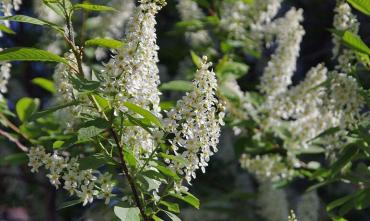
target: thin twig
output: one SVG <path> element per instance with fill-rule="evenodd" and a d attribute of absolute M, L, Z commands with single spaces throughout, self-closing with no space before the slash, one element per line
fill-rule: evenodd
<path fill-rule="evenodd" d="M 15 144 L 16 144 L 16 146 L 20 149 L 25 152 L 28 152 L 28 148 L 22 144 L 21 144 L 19 140 L 13 137 L 13 136 L 6 132 L 0 129 L 0 135 L 1 135 L 5 137 Z"/>

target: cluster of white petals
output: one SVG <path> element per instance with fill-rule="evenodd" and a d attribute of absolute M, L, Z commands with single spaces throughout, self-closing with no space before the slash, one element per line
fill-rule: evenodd
<path fill-rule="evenodd" d="M 268 25 L 276 15 L 278 12 L 281 6 L 282 0 L 266 0 L 264 1 L 255 1 L 253 5 L 253 19 L 252 17 L 253 22 L 251 25 L 251 29 L 255 32 L 259 32 L 266 29 L 266 25 Z"/>
<path fill-rule="evenodd" d="M 142 0 L 140 5 L 137 7 L 133 18 L 131 18 L 125 39 L 125 45 L 117 51 L 117 55 L 105 65 L 105 69 L 102 74 L 104 79 L 102 89 L 106 94 L 110 93 L 112 97 L 114 110 L 116 114 L 127 113 L 134 115 L 136 117 L 135 113 L 128 112 L 124 102 L 130 102 L 150 111 L 159 118 L 161 118 L 159 103 L 160 103 L 160 93 L 158 86 L 160 82 L 159 77 L 159 71 L 157 66 L 159 46 L 156 43 L 156 31 L 155 27 L 156 23 L 155 16 L 165 3 L 159 0 Z M 148 155 L 155 149 L 155 142 L 151 134 L 142 128 L 138 127 L 125 127 L 123 133 L 124 135 L 123 140 L 124 144 L 131 148 L 138 157 L 139 154 Z"/>
<path fill-rule="evenodd" d="M 282 179 L 289 179 L 294 176 L 294 172 L 292 169 L 288 168 L 287 163 L 284 162 L 282 157 L 278 155 L 259 155 L 252 157 L 244 153 L 239 160 L 241 167 L 250 171 L 261 181 L 278 181 Z"/>
<path fill-rule="evenodd" d="M 223 29 L 228 32 L 229 36 L 234 39 L 241 40 L 243 40 L 248 37 L 247 29 L 250 23 L 249 21 L 249 17 L 250 5 L 246 3 L 243 1 L 226 1 L 222 3 L 221 16 L 220 14 L 221 18 L 220 24 Z"/>
<path fill-rule="evenodd" d="M 264 71 L 261 81 L 260 90 L 265 93 L 268 99 L 274 99 L 277 95 L 286 91 L 288 87 L 292 82 L 292 76 L 296 68 L 296 62 L 299 54 L 301 41 L 305 32 L 300 23 L 303 20 L 302 9 L 297 10 L 293 8 L 282 18 L 277 19 L 266 27 L 266 34 L 270 34 L 276 37 L 276 42 L 278 45 L 276 50 Z"/>
<path fill-rule="evenodd" d="M 298 217 L 300 221 L 317 221 L 319 220 L 320 200 L 316 191 L 311 191 L 304 194 L 298 203 L 297 212 L 297 217 Z"/>
<path fill-rule="evenodd" d="M 94 198 L 104 199 L 107 205 L 110 201 L 111 197 L 113 196 L 112 191 L 114 187 L 114 184 L 111 180 L 112 175 L 106 173 L 102 174 L 98 171 L 93 171 L 92 169 L 84 170 L 80 170 L 78 160 L 77 158 L 71 158 L 60 155 L 56 152 L 52 154 L 46 152 L 43 147 L 33 147 L 28 151 L 29 162 L 28 164 L 31 168 L 31 172 L 38 172 L 39 168 L 44 167 L 48 172 L 47 176 L 49 179 L 50 183 L 58 189 L 61 186 L 71 194 L 69 195 L 77 195 L 82 201 L 84 206 L 93 202 Z"/>
<path fill-rule="evenodd" d="M 7 87 L 8 81 L 10 77 L 10 72 L 11 64 L 9 63 L 3 63 L 1 64 L 0 65 L 0 102 L 3 98 L 3 94 L 6 93 L 7 93 Z"/>
<path fill-rule="evenodd" d="M 298 219 L 297 219 L 295 214 L 293 210 L 292 210 L 289 216 L 288 217 L 288 221 L 298 221 Z"/>
<path fill-rule="evenodd" d="M 335 10 L 335 14 L 333 24 L 334 28 L 339 31 L 350 31 L 353 33 L 357 34 L 359 29 L 359 23 L 355 15 L 352 13 L 350 5 L 343 1 L 338 1 Z M 334 57 L 337 58 L 338 62 L 336 69 L 343 71 L 347 73 L 351 71 L 352 67 L 352 63 L 355 58 L 355 54 L 351 50 L 345 49 L 341 49 L 341 41 L 339 36 L 333 34 L 333 40 L 334 47 L 332 52 Z"/>
<path fill-rule="evenodd" d="M 223 123 L 223 115 L 224 117 L 223 107 L 219 102 L 215 96 L 217 88 L 217 81 L 214 72 L 209 70 L 211 63 L 207 63 L 207 58 L 203 57 L 202 61 L 193 81 L 193 91 L 185 95 L 182 99 L 178 101 L 176 107 L 167 112 L 167 116 L 164 120 L 165 131 L 175 135 L 171 142 L 171 148 L 175 154 L 183 157 L 187 161 L 186 165 L 175 161 L 170 162 L 170 167 L 180 174 L 185 176 L 185 179 L 189 182 L 196 177 L 196 170 L 200 168 L 204 172 L 210 158 L 217 150 L 217 145 L 219 141 L 220 127 Z"/>
<path fill-rule="evenodd" d="M 288 211 L 289 206 L 286 192 L 282 189 L 276 189 L 268 182 L 262 182 L 259 187 L 259 192 L 257 200 L 257 203 L 259 207 L 259 212 L 266 220 L 271 221 L 285 221 L 289 214 L 289 209 Z"/>
<path fill-rule="evenodd" d="M 182 21 L 186 21 L 199 20 L 205 18 L 205 16 L 203 12 L 196 2 L 192 0 L 178 0 L 177 7 L 178 10 Z M 208 44 L 211 40 L 209 35 L 207 31 L 205 30 L 197 30 L 199 31 L 189 32 L 185 33 L 186 37 L 186 38 L 190 43 L 191 45 L 196 46 L 204 45 Z"/>
<path fill-rule="evenodd" d="M 1 0 L 0 3 L 0 13 L 4 16 L 11 16 L 13 13 L 13 11 L 17 11 L 19 10 L 22 3 L 22 0 Z M 0 23 L 5 25 L 9 27 L 9 22 L 7 21 L 1 21 Z M 0 37 L 2 36 L 2 32 L 0 30 Z"/>

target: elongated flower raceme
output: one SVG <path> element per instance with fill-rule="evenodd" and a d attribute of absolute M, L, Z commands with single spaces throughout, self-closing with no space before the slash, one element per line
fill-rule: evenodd
<path fill-rule="evenodd" d="M 217 88 L 217 83 L 214 72 L 209 70 L 211 63 L 207 63 L 207 58 L 203 57 L 201 64 L 193 82 L 193 91 L 187 94 L 182 99 L 178 101 L 176 107 L 168 112 L 164 122 L 165 128 L 169 133 L 174 134 L 174 138 L 171 140 L 172 144 L 172 149 L 175 154 L 183 157 L 188 162 L 185 164 L 180 164 L 176 162 L 171 162 L 170 166 L 179 173 L 185 176 L 185 179 L 189 182 L 196 177 L 196 170 L 200 169 L 204 172 L 210 158 L 217 150 L 217 145 L 219 141 L 220 131 L 220 125 L 223 124 L 223 107 L 215 96 Z"/>
<path fill-rule="evenodd" d="M 50 183 L 58 189 L 61 186 L 70 193 L 71 196 L 76 195 L 80 198 L 84 206 L 93 202 L 94 199 L 104 199 L 107 205 L 110 201 L 111 197 L 113 196 L 112 192 L 114 185 L 111 179 L 112 175 L 108 174 L 109 173 L 102 174 L 98 171 L 94 171 L 90 169 L 85 170 L 81 170 L 77 158 L 71 158 L 61 155 L 56 152 L 52 154 L 46 152 L 43 147 L 32 147 L 28 153 L 29 162 L 28 164 L 31 168 L 31 172 L 38 172 L 41 167 L 44 167 L 48 172 L 47 176 L 49 179 Z"/>
<path fill-rule="evenodd" d="M 201 9 L 195 1 L 189 0 L 178 0 L 177 7 L 178 10 L 182 21 L 186 21 L 199 20 L 205 18 L 205 14 L 203 13 Z M 191 45 L 196 47 L 198 46 L 205 45 L 209 44 L 211 40 L 209 35 L 207 31 L 205 30 L 197 30 L 199 31 L 191 32 L 185 32 L 186 38 L 190 43 Z"/>
<path fill-rule="evenodd" d="M 255 31 L 260 32 L 265 29 L 266 29 L 268 25 L 276 15 L 280 9 L 282 0 L 268 0 L 264 1 L 255 1 L 251 10 L 253 14 L 252 13 L 252 18 L 253 22 L 251 26 L 252 31 L 257 32 Z"/>
<path fill-rule="evenodd" d="M 249 14 L 250 6 L 246 3 L 243 1 L 226 1 L 222 3 L 221 16 L 221 27 L 226 30 L 231 38 L 239 40 L 245 40 L 248 36 L 247 30 L 251 20 L 249 16 L 248 17 Z"/>
<path fill-rule="evenodd" d="M 357 20 L 356 16 L 352 14 L 350 6 L 346 3 L 342 1 L 338 1 L 335 10 L 335 14 L 333 24 L 334 28 L 339 31 L 350 31 L 353 33 L 357 34 L 359 29 L 359 23 Z M 341 39 L 333 33 L 333 39 L 332 39 L 334 46 L 332 53 L 334 58 L 337 58 L 338 62 L 336 69 L 342 71 L 347 72 L 351 71 L 352 66 L 351 62 L 353 61 L 355 57 L 354 53 L 350 50 L 346 49 L 341 49 Z"/>
<path fill-rule="evenodd" d="M 7 92 L 7 86 L 10 76 L 10 72 L 11 64 L 9 63 L 3 63 L 1 64 L 0 65 L 0 102 L 3 98 L 3 94 Z"/>
<path fill-rule="evenodd" d="M 117 51 L 117 55 L 106 64 L 103 73 L 104 80 L 102 89 L 105 94 L 110 93 L 111 97 L 110 99 L 114 101 L 113 106 L 115 110 L 116 114 L 135 114 L 128 111 L 124 102 L 130 102 L 150 111 L 159 118 L 161 118 L 159 103 L 160 102 L 158 86 L 160 82 L 159 77 L 157 64 L 158 60 L 158 52 L 159 48 L 156 43 L 155 16 L 165 3 L 159 0 L 142 0 L 136 9 L 134 17 L 131 19 L 125 40 L 126 44 Z M 155 149 L 155 143 L 152 136 L 141 127 L 126 127 L 123 132 L 125 145 L 133 149 L 137 156 L 139 153 L 148 154 Z"/>
<path fill-rule="evenodd" d="M 304 34 L 305 33 L 300 23 L 303 19 L 302 14 L 302 10 L 291 9 L 283 18 L 280 18 L 267 26 L 266 31 L 274 36 L 276 36 L 278 45 L 276 50 L 264 71 L 261 81 L 260 90 L 265 93 L 268 99 L 274 99 L 277 95 L 286 91 L 288 86 L 292 83 L 292 76 L 296 68 L 296 62 L 299 54 L 301 41 Z"/>

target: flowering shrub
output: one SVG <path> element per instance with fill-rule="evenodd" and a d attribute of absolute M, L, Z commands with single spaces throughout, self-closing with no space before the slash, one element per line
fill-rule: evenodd
<path fill-rule="evenodd" d="M 180 220 L 180 205 L 186 204 L 199 209 L 201 201 L 191 193 L 198 174 L 206 172 L 213 155 L 217 153 L 222 127 L 225 126 L 225 134 L 233 138 L 230 146 L 234 146 L 232 161 L 245 171 L 251 172 L 257 187 L 254 205 L 258 209 L 255 216 L 263 220 L 285 221 L 319 220 L 320 198 L 315 189 L 333 183 L 343 181 L 360 187 L 351 194 L 327 204 L 327 211 L 332 220 L 341 220 L 352 209 L 364 209 L 368 204 L 369 188 L 367 183 L 369 145 L 369 90 L 360 72 L 369 72 L 370 48 L 359 37 L 360 23 L 352 12 L 352 6 L 365 14 L 370 15 L 370 5 L 361 0 L 338 1 L 334 10 L 334 22 L 331 30 L 333 67 L 322 62 L 311 67 L 302 81 L 295 83 L 293 77 L 300 57 L 300 49 L 306 31 L 303 29 L 304 13 L 302 9 L 290 7 L 282 12 L 283 0 L 254 1 L 251 0 L 208 1 L 181 0 L 167 3 L 165 0 L 110 0 L 105 3 L 78 3 L 70 0 L 33 0 L 37 18 L 19 14 L 11 15 L 20 9 L 21 0 L 1 1 L 1 32 L 14 35 L 9 22 L 25 23 L 46 28 L 39 48 L 19 47 L 5 49 L 0 52 L 0 134 L 26 155 L 30 172 L 43 175 L 56 190 L 66 193 L 60 209 L 81 204 L 84 207 L 101 203 L 112 209 L 118 220 Z M 184 34 L 191 55 L 181 60 L 179 73 L 185 78 L 160 84 L 160 49 L 157 44 L 157 16 L 167 4 L 174 4 L 181 21 L 176 23 L 174 33 Z M 12 65 L 9 62 L 20 61 L 55 62 L 53 81 L 38 77 L 33 82 L 53 94 L 52 102 L 46 105 L 37 98 L 21 97 L 13 108 L 6 92 Z M 284 187 L 298 179 L 306 179 L 315 184 L 297 200 L 298 203 L 292 208 L 285 190 L 277 187 Z M 261 70 L 257 83 L 247 88 L 239 82 L 252 68 Z M 161 95 L 176 91 L 186 92 L 178 99 L 172 99 L 173 102 L 163 102 Z M 244 220 L 247 214 L 234 214 L 224 220 Z M 233 131 L 233 134 L 227 134 L 227 127 Z"/>

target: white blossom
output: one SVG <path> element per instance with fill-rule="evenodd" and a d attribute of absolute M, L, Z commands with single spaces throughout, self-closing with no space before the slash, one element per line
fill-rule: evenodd
<path fill-rule="evenodd" d="M 242 168 L 246 169 L 252 173 L 260 180 L 264 182 L 269 180 L 274 181 L 278 181 L 282 179 L 289 179 L 293 177 L 294 173 L 292 169 L 288 167 L 287 163 L 284 162 L 282 157 L 278 155 L 258 155 L 252 158 L 252 157 L 244 153 L 239 160 Z"/>
<path fill-rule="evenodd" d="M 164 3 L 160 1 L 151 1 L 143 0 L 137 8 L 134 16 L 131 20 L 125 41 L 127 43 L 117 51 L 117 55 L 106 64 L 103 73 L 104 79 L 103 91 L 113 94 L 114 100 L 113 106 L 117 114 L 124 113 L 128 111 L 124 103 L 128 101 L 150 111 L 159 118 L 161 118 L 159 103 L 160 102 L 158 86 L 160 82 L 159 77 L 157 64 L 158 60 L 158 47 L 156 43 L 155 16 Z M 142 153 L 147 155 L 155 149 L 155 143 L 149 133 L 140 127 L 123 128 L 125 134 L 123 142 L 127 146 L 131 148 L 136 155 Z"/>
<path fill-rule="evenodd" d="M 252 31 L 255 32 L 260 32 L 265 29 L 269 29 L 265 27 L 272 21 L 272 20 L 276 15 L 280 9 L 282 0 L 267 0 L 263 1 L 258 1 L 254 2 L 253 8 L 250 10 L 254 13 L 252 17 L 253 21 L 251 25 Z"/>
<path fill-rule="evenodd" d="M 223 124 L 223 108 L 215 96 L 217 88 L 217 83 L 214 72 L 208 70 L 212 64 L 207 62 L 207 58 L 203 57 L 202 61 L 193 81 L 193 91 L 187 94 L 182 99 L 178 101 L 176 107 L 167 113 L 167 118 L 163 119 L 166 131 L 175 135 L 172 141 L 172 149 L 175 154 L 183 157 L 187 162 L 184 166 L 176 162 L 172 162 L 171 167 L 179 173 L 184 175 L 187 181 L 190 182 L 192 178 L 196 177 L 196 170 L 200 169 L 204 172 L 210 158 L 217 150 L 217 145 L 219 141 L 220 129 L 220 124 Z M 222 110 L 218 114 L 218 109 Z"/>
<path fill-rule="evenodd" d="M 245 40 L 248 36 L 247 30 L 250 23 L 250 21 L 248 21 L 249 17 L 249 13 L 250 7 L 246 2 L 242 1 L 238 0 L 240 1 L 226 1 L 222 3 L 221 14 L 221 19 L 220 24 L 223 29 L 227 31 L 230 37 L 237 40 Z"/>
<path fill-rule="evenodd" d="M 295 214 L 293 210 L 291 210 L 290 215 L 288 217 L 288 221 L 298 221 L 298 219 L 297 219 Z"/>
<path fill-rule="evenodd" d="M 59 155 L 56 151 L 54 154 L 46 153 L 44 147 L 32 147 L 27 154 L 29 161 L 29 165 L 31 168 L 31 172 L 38 172 L 39 168 L 43 167 L 48 170 L 47 176 L 51 184 L 57 188 L 61 186 L 70 193 L 71 196 L 76 195 L 80 197 L 84 206 L 88 203 L 92 203 L 95 196 L 97 199 L 104 199 L 107 204 L 109 203 L 110 199 L 113 195 L 112 192 L 115 185 L 111 180 L 112 175 L 108 173 L 101 174 L 97 171 L 93 171 L 92 169 L 82 170 L 79 169 L 79 164 L 77 158 L 70 158 Z"/>
<path fill-rule="evenodd" d="M 6 93 L 7 93 L 7 86 L 10 76 L 10 72 L 11 64 L 9 63 L 3 63 L 1 64 L 0 65 L 0 100 L 4 99 L 3 98 L 3 94 Z"/>
<path fill-rule="evenodd" d="M 264 71 L 261 81 L 260 90 L 265 93 L 268 99 L 274 99 L 277 95 L 286 91 L 288 86 L 292 83 L 292 76 L 296 68 L 296 62 L 299 54 L 302 38 L 305 32 L 300 24 L 303 18 L 301 9 L 297 10 L 293 8 L 282 18 L 277 19 L 266 28 L 267 31 L 276 37 L 278 46 L 276 50 Z"/>

